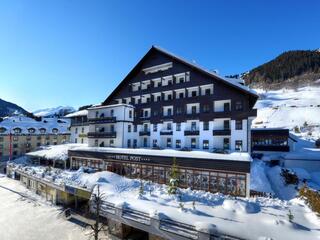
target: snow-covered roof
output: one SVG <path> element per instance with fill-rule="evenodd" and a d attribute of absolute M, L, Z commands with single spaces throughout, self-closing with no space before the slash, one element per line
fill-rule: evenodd
<path fill-rule="evenodd" d="M 107 108 L 122 107 L 122 106 L 127 107 L 134 108 L 134 106 L 129 104 L 126 104 L 121 103 L 117 104 L 105 105 L 94 106 L 87 109 L 91 110 L 103 108 Z"/>
<path fill-rule="evenodd" d="M 26 153 L 27 156 L 37 157 L 46 159 L 51 160 L 57 160 L 66 161 L 68 158 L 68 151 L 74 148 L 83 146 L 83 144 L 63 144 L 59 145 L 54 145 L 46 147 L 43 147 L 43 149 L 37 151 Z"/>
<path fill-rule="evenodd" d="M 171 157 L 191 158 L 204 159 L 220 160 L 243 161 L 249 162 L 252 160 L 250 155 L 248 153 L 240 152 L 236 152 L 228 154 L 223 154 L 206 152 L 202 151 L 180 151 L 172 149 L 155 150 L 153 149 L 145 149 L 135 148 L 137 149 L 129 148 L 121 148 L 99 147 L 94 147 L 83 146 L 79 147 L 76 147 L 71 150 L 78 151 L 103 152 L 104 153 L 121 154 L 144 155 L 156 156 Z"/>
<path fill-rule="evenodd" d="M 58 106 L 58 107 L 42 109 L 37 110 L 33 112 L 34 115 L 40 117 L 51 117 L 55 115 L 58 115 L 69 112 L 73 112 L 76 110 L 72 107 L 68 106 Z"/>
<path fill-rule="evenodd" d="M 22 116 L 11 116 L 13 117 L 8 117 L 4 118 L 2 122 L 0 122 L 0 128 L 2 131 L 1 130 L 0 134 L 7 134 L 11 133 L 15 133 L 14 129 L 19 129 L 21 130 L 20 134 L 44 134 L 39 130 L 41 129 L 45 129 L 45 133 L 57 133 L 55 134 L 69 133 L 68 127 L 70 126 L 70 120 L 66 119 L 52 118 L 47 118 L 40 120 L 42 121 L 37 121 L 34 119 L 28 117 Z"/>
<path fill-rule="evenodd" d="M 86 116 L 88 115 L 88 110 L 86 109 L 78 111 L 77 111 L 73 113 L 71 113 L 65 116 L 67 118 L 75 117 Z"/>

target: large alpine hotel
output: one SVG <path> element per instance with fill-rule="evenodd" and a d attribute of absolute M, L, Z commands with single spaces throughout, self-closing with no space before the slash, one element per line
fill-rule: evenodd
<path fill-rule="evenodd" d="M 88 147 L 77 148 L 69 151 L 72 168 L 76 169 L 82 166 L 89 166 L 97 169 L 112 171 L 130 178 L 139 178 L 161 183 L 168 183 L 171 169 L 173 162 L 177 163 L 179 170 L 179 186 L 214 192 L 221 192 L 236 195 L 249 196 L 250 168 L 250 150 L 251 122 L 256 116 L 256 110 L 252 108 L 259 97 L 238 79 L 224 78 L 172 54 L 158 47 L 153 46 L 101 105 L 92 107 L 77 113 L 69 115 L 71 119 L 71 141 L 81 143 L 88 143 Z"/>

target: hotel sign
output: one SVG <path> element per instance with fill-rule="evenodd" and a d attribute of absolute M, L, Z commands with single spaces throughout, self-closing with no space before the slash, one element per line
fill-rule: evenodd
<path fill-rule="evenodd" d="M 126 161 L 143 162 L 150 162 L 151 160 L 150 158 L 143 156 L 124 155 L 120 155 L 116 154 L 118 155 L 109 155 L 108 158 L 115 160 Z"/>

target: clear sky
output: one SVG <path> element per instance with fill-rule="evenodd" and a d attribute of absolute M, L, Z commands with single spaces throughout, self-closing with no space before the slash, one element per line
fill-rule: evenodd
<path fill-rule="evenodd" d="M 194 60 L 199 64 L 209 69 L 216 69 L 223 75 L 241 73 L 272 59 L 283 51 L 297 49 L 313 49 L 320 48 L 320 1 L 306 0 L 302 1 L 288 0 L 277 1 L 267 0 L 244 1 L 236 0 L 207 1 L 201 0 L 162 0 L 128 1 L 94 0 L 87 1 L 73 0 L 53 0 L 26 1 L 4 0 L 0 2 L 0 98 L 14 102 L 30 111 L 42 108 L 62 105 L 79 106 L 103 101 L 153 44 L 160 46 L 189 60 Z"/>

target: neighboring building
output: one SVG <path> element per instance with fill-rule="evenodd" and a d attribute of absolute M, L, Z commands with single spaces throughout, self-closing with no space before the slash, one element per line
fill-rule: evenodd
<path fill-rule="evenodd" d="M 64 117 L 72 119 L 71 120 L 70 129 L 71 136 L 70 137 L 70 141 L 73 143 L 80 143 L 87 144 L 88 142 L 89 123 L 88 120 L 88 110 L 84 109 L 86 110 L 81 110 L 67 115 Z"/>
<path fill-rule="evenodd" d="M 256 117 L 256 111 L 253 107 L 258 97 L 256 94 L 237 80 L 227 79 L 212 73 L 156 47 L 152 47 L 148 52 L 104 102 L 101 106 L 95 106 L 88 109 L 87 119 L 74 118 L 72 128 L 78 127 L 74 124 L 89 124 L 87 148 L 76 148 L 68 151 L 72 169 L 76 169 L 82 166 L 87 166 L 101 170 L 108 170 L 132 178 L 140 178 L 162 183 L 169 183 L 172 164 L 176 159 L 179 170 L 179 186 L 243 196 L 249 196 L 250 170 L 250 158 L 251 121 Z M 207 153 L 212 152 L 240 152 L 229 154 Z M 133 148 L 147 148 L 145 149 L 131 149 Z"/>
<path fill-rule="evenodd" d="M 295 142 L 297 142 L 294 138 L 290 136 L 289 129 L 273 128 L 256 128 L 251 130 L 251 151 L 255 153 L 272 152 L 285 152 L 294 151 L 295 146 Z"/>
<path fill-rule="evenodd" d="M 24 116 L 6 117 L 0 124 L 0 160 L 8 160 L 11 152 L 12 159 L 25 154 L 35 150 L 42 146 L 51 145 L 55 145 L 65 143 L 70 140 L 70 134 L 68 130 L 69 125 L 69 121 L 65 119 L 57 119 L 53 118 L 47 119 L 42 119 L 41 121 L 37 121 L 31 118 L 25 117 Z"/>

